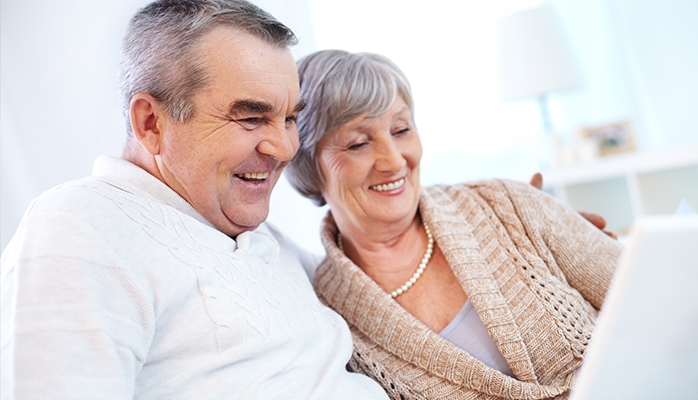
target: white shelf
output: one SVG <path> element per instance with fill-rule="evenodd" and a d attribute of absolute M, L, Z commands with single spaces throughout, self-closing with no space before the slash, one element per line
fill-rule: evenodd
<path fill-rule="evenodd" d="M 560 186 L 565 186 L 582 183 L 604 180 L 632 175 L 637 175 L 685 167 L 698 164 L 698 146 L 659 152 L 645 152 L 627 153 L 597 158 L 590 162 L 574 164 L 566 167 L 551 169 L 544 174 L 544 181 L 546 185 L 551 187 Z"/>
<path fill-rule="evenodd" d="M 578 210 L 589 211 L 601 214 L 608 222 L 609 229 L 620 234 L 625 233 L 637 216 L 652 214 L 670 214 L 674 212 L 682 199 L 687 199 L 694 207 L 698 206 L 698 146 L 690 146 L 685 148 L 651 153 L 647 152 L 628 153 L 603 157 L 587 162 L 547 171 L 544 175 L 545 188 L 570 206 Z"/>

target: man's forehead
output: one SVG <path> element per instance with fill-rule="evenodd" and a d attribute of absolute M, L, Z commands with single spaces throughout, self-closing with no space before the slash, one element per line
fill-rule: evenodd
<path fill-rule="evenodd" d="M 290 50 L 289 48 L 273 44 L 258 36 L 241 28 L 233 26 L 222 25 L 214 27 L 201 37 L 200 47 L 208 51 L 215 51 L 222 48 L 234 48 L 247 54 L 254 53 L 254 50 L 265 49 L 270 49 L 275 50 L 280 54 Z"/>
<path fill-rule="evenodd" d="M 219 98 L 216 102 L 221 109 L 231 115 L 243 113 L 259 113 L 280 112 L 285 113 L 297 107 L 300 102 L 297 70 L 295 62 L 289 49 L 272 45 L 261 39 L 241 30 L 229 27 L 217 27 L 207 34 L 202 43 L 202 59 L 208 70 L 208 89 L 200 95 L 205 96 L 213 94 Z"/>
<path fill-rule="evenodd" d="M 287 74 L 286 79 L 290 78 L 297 84 L 298 78 L 296 63 L 289 48 L 273 45 L 260 38 L 239 29 L 228 27 L 217 27 L 203 37 L 200 47 L 201 51 L 202 62 L 208 63 L 210 67 L 228 72 L 255 73 Z"/>

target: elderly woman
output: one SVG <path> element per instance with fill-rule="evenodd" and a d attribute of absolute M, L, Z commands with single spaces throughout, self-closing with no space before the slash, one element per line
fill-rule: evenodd
<path fill-rule="evenodd" d="M 299 61 L 301 96 L 309 106 L 297 117 L 301 149 L 287 171 L 295 188 L 318 205 L 329 204 L 330 210 L 322 225 L 322 239 L 328 256 L 318 269 L 314 284 L 320 299 L 344 316 L 351 328 L 356 346 L 349 367 L 379 381 L 392 398 L 463 399 L 566 399 L 590 339 L 594 322 L 607 290 L 621 249 L 620 244 L 553 198 L 527 184 L 498 180 L 423 188 L 418 177 L 422 147 L 413 119 L 413 104 L 408 81 L 395 65 L 382 56 L 322 50 Z"/>

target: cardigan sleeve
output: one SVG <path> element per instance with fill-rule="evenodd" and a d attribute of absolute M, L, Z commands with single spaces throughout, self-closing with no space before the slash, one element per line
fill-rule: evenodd
<path fill-rule="evenodd" d="M 550 195 L 527 184 L 512 182 L 504 182 L 505 187 L 526 233 L 538 254 L 546 263 L 553 273 L 561 274 L 560 278 L 566 281 L 597 309 L 601 307 L 615 270 L 623 246 L 616 240 L 612 239 L 585 219 L 577 212 L 566 206 Z"/>

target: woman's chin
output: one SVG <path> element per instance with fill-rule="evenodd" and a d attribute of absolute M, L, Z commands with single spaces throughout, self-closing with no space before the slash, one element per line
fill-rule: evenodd
<path fill-rule="evenodd" d="M 374 220 L 375 222 L 388 223 L 398 223 L 411 221 L 417 215 L 417 207 L 390 207 L 388 208 L 377 208 L 368 216 L 370 220 Z"/>

